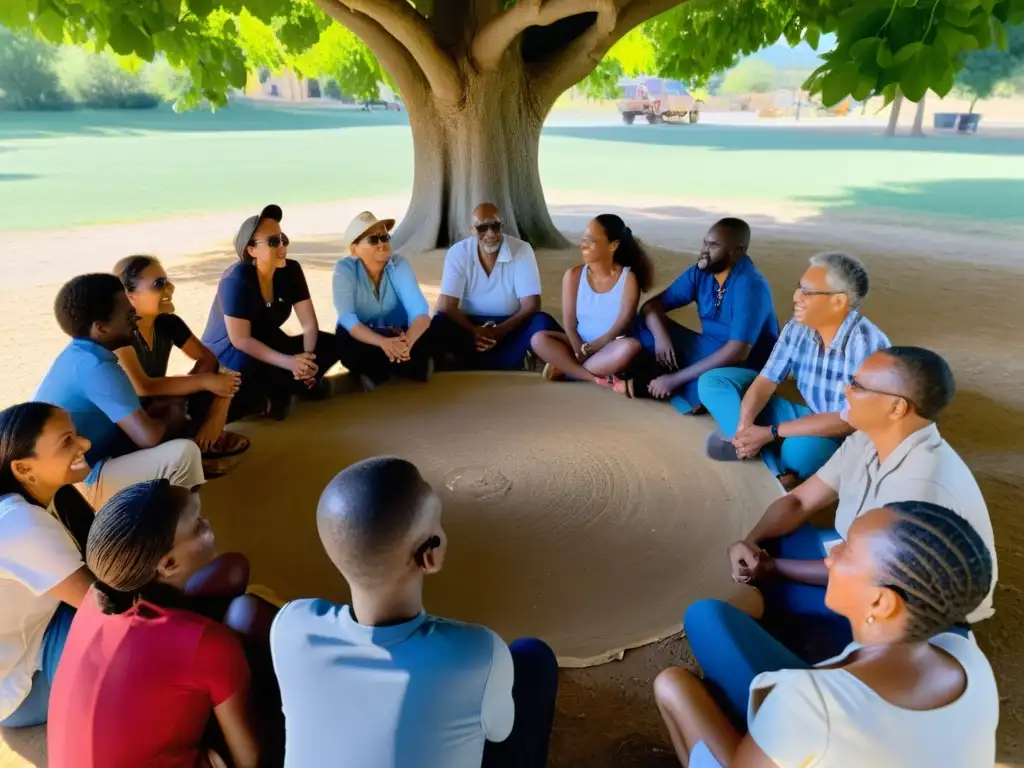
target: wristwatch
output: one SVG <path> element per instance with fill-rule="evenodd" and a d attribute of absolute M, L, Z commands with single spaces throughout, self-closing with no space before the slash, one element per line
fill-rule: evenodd
<path fill-rule="evenodd" d="M 772 424 L 770 428 L 773 441 L 779 441 L 780 437 L 778 433 L 778 425 Z"/>

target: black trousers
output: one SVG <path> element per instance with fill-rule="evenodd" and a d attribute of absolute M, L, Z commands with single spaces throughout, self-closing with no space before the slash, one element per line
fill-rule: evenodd
<path fill-rule="evenodd" d="M 301 395 L 309 391 L 304 383 L 295 379 L 291 371 L 267 364 L 250 357 L 240 372 L 242 378 L 239 390 L 233 397 L 228 417 L 228 423 L 249 415 L 263 413 L 268 400 L 275 401 L 295 395 Z M 320 381 L 330 368 L 338 361 L 337 346 L 334 335 L 320 330 L 315 349 L 315 362 L 318 367 L 316 382 Z M 279 330 L 270 336 L 259 340 L 276 351 L 288 355 L 295 355 L 304 351 L 304 340 L 302 336 L 291 336 Z"/>
<path fill-rule="evenodd" d="M 429 328 L 417 341 L 410 353 L 410 360 L 403 363 L 392 363 L 381 348 L 358 341 L 353 338 L 343 327 L 338 326 L 335 336 L 339 358 L 343 366 L 356 375 L 365 375 L 375 384 L 380 384 L 395 376 L 420 381 L 427 379 L 429 361 L 433 353 L 432 344 L 432 333 Z"/>

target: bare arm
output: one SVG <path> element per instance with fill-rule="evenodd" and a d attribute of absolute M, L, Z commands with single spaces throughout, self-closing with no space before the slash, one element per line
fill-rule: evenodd
<path fill-rule="evenodd" d="M 349 335 L 354 339 L 362 343 L 373 346 L 380 347 L 388 340 L 388 337 L 381 335 L 363 323 L 358 323 L 349 330 Z"/>
<path fill-rule="evenodd" d="M 837 492 L 816 476 L 812 476 L 784 496 L 772 503 L 767 509 L 762 517 L 744 540 L 756 548 L 763 541 L 790 533 L 804 523 L 816 512 L 837 499 Z"/>
<path fill-rule="evenodd" d="M 801 583 L 820 586 L 826 586 L 828 582 L 828 571 L 823 559 L 813 560 L 776 559 L 774 563 L 775 572 L 789 580 Z"/>
<path fill-rule="evenodd" d="M 167 425 L 151 417 L 145 410 L 140 408 L 125 418 L 116 423 L 139 448 L 149 448 L 154 447 L 162 441 L 167 431 Z"/>
<path fill-rule="evenodd" d="M 410 347 L 414 346 L 417 340 L 427 331 L 430 326 L 430 316 L 426 314 L 415 316 L 410 324 L 406 333 L 406 337 L 409 343 Z"/>
<path fill-rule="evenodd" d="M 225 316 L 225 324 L 230 342 L 237 349 L 253 358 L 269 365 L 291 371 L 294 366 L 293 357 L 276 351 L 251 336 L 251 324 L 249 320 Z"/>
<path fill-rule="evenodd" d="M 624 335 L 633 325 L 636 315 L 640 294 L 639 286 L 634 275 L 630 273 L 627 277 L 627 281 L 623 291 L 619 314 L 612 326 L 608 331 L 590 343 L 589 347 L 592 354 L 620 336 Z"/>
<path fill-rule="evenodd" d="M 75 608 L 80 607 L 88 591 L 96 579 L 87 567 L 83 566 L 45 593 Z"/>
<path fill-rule="evenodd" d="M 783 422 L 778 425 L 778 435 L 783 438 L 812 436 L 829 437 L 844 437 L 852 434 L 854 430 L 846 421 L 842 419 L 839 413 L 829 412 L 830 413 L 811 414 L 791 421 Z"/>
<path fill-rule="evenodd" d="M 495 336 L 500 339 L 519 328 L 528 321 L 531 316 L 540 310 L 541 306 L 541 299 L 539 295 L 530 295 L 520 299 L 518 311 L 494 329 Z"/>
<path fill-rule="evenodd" d="M 466 330 L 472 333 L 476 333 L 477 327 L 469 319 L 467 315 L 461 311 L 460 304 L 460 299 L 452 296 L 440 294 L 435 306 L 435 310 L 444 314 Z"/>
<path fill-rule="evenodd" d="M 581 266 L 569 270 L 564 274 L 562 289 L 563 327 L 575 354 L 579 355 L 583 343 L 577 330 L 576 299 L 582 272 Z"/>
<path fill-rule="evenodd" d="M 218 372 L 219 368 L 219 363 L 214 353 L 201 342 L 198 338 L 192 335 L 182 348 L 184 354 L 196 362 L 192 372 L 193 375 Z"/>
<path fill-rule="evenodd" d="M 235 768 L 258 768 L 260 761 L 259 744 L 249 715 L 248 704 L 248 690 L 243 690 L 230 697 L 214 709 L 214 714 L 222 731 Z"/>
<path fill-rule="evenodd" d="M 640 313 L 642 318 L 656 340 L 669 340 L 670 336 L 665 322 L 666 318 L 666 314 L 662 300 L 663 292 L 648 300 L 641 306 Z"/>
<path fill-rule="evenodd" d="M 182 376 L 150 377 L 144 372 L 134 347 L 128 346 L 115 351 L 121 366 L 128 376 L 136 393 L 141 397 L 174 396 L 184 396 L 206 390 L 208 384 L 202 375 Z"/>
<path fill-rule="evenodd" d="M 737 431 L 753 425 L 754 421 L 764 408 L 776 390 L 778 385 L 766 377 L 758 375 L 747 390 L 742 400 Z"/>
<path fill-rule="evenodd" d="M 303 351 L 308 352 L 314 352 L 316 347 L 319 331 L 318 321 L 313 303 L 311 299 L 307 299 L 296 303 L 293 307 L 302 329 L 303 341 Z"/>

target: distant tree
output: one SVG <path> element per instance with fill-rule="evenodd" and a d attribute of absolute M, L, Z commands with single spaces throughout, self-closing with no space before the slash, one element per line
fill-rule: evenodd
<path fill-rule="evenodd" d="M 972 51 L 963 56 L 963 65 L 955 81 L 959 89 L 971 97 L 970 113 L 973 113 L 977 101 L 991 97 L 1000 83 L 1004 82 L 1019 74 L 1024 66 L 1024 26 L 1006 27 L 1002 38 L 984 50 Z M 1003 43 L 1005 50 L 999 48 L 997 43 Z"/>
<path fill-rule="evenodd" d="M 738 95 L 752 93 L 766 93 L 775 89 L 778 75 L 776 68 L 770 64 L 756 59 L 746 59 L 727 72 L 721 87 L 721 92 L 726 95 Z"/>
<path fill-rule="evenodd" d="M 593 71 L 579 83 L 578 88 L 585 97 L 595 100 L 619 98 L 618 81 L 623 77 L 634 77 L 640 75 L 657 75 L 657 66 L 653 43 L 642 27 L 637 27 L 628 33 L 613 46 Z"/>
<path fill-rule="evenodd" d="M 16 110 L 35 110 L 56 108 L 68 103 L 69 99 L 61 87 L 54 69 L 56 57 L 56 48 L 36 38 L 30 33 L 14 33 L 0 26 L 0 108 Z"/>

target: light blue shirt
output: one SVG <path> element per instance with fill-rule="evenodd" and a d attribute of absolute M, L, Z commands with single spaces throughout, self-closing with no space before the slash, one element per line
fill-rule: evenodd
<path fill-rule="evenodd" d="M 92 468 L 94 477 L 103 459 L 114 457 L 121 433 L 116 424 L 142 407 L 129 378 L 120 366 L 114 353 L 89 339 L 73 339 L 56 358 L 34 394 L 33 400 L 58 406 L 68 411 L 79 435 L 93 443 L 85 458 Z"/>
<path fill-rule="evenodd" d="M 400 255 L 394 254 L 385 266 L 379 288 L 375 289 L 361 261 L 354 257 L 346 257 L 336 263 L 333 278 L 333 299 L 338 319 L 337 324 L 350 332 L 354 326 L 361 323 L 375 329 L 392 327 L 406 329 L 412 320 L 421 315 L 429 315 L 429 306 L 420 288 L 411 264 Z"/>
<path fill-rule="evenodd" d="M 270 637 L 274 668 L 279 681 L 286 724 L 286 768 L 317 768 L 342 765 L 363 768 L 480 768 L 485 741 L 504 741 L 511 731 L 514 719 L 512 658 L 509 649 L 495 633 L 485 627 L 431 617 L 424 613 L 405 623 L 381 627 L 364 626 L 354 621 L 349 607 L 315 599 L 289 602 L 274 619 Z"/>

